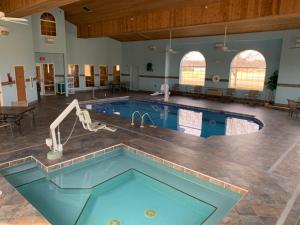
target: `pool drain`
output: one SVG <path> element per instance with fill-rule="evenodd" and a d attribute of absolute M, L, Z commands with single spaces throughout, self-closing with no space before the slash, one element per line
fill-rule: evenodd
<path fill-rule="evenodd" d="M 149 209 L 145 211 L 144 214 L 147 218 L 154 218 L 156 215 L 157 214 L 155 210 L 151 209 Z"/>
<path fill-rule="evenodd" d="M 110 225 L 121 225 L 121 221 L 117 220 L 118 219 L 114 219 L 112 220 L 107 224 Z"/>

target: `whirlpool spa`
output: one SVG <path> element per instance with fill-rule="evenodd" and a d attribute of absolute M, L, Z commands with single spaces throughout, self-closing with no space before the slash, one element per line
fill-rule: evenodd
<path fill-rule="evenodd" d="M 0 170 L 1 174 L 53 225 L 166 225 L 217 225 L 247 191 L 243 189 L 192 170 L 163 159 L 125 145 L 120 145 L 93 153 L 87 159 L 47 173 L 39 167 L 35 161 L 30 161 Z"/>

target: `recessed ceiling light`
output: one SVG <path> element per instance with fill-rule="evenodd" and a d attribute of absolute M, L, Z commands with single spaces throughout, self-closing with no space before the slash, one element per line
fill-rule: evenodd
<path fill-rule="evenodd" d="M 208 7 L 209 6 L 205 5 L 205 9 L 208 9 Z"/>

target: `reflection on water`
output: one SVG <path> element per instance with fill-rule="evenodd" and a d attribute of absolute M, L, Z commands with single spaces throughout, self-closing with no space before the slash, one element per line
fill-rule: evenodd
<path fill-rule="evenodd" d="M 197 112 L 189 110 L 181 109 L 179 109 L 178 112 L 178 131 L 197 136 L 201 136 L 202 126 L 202 112 Z"/>
<path fill-rule="evenodd" d="M 152 120 L 156 126 L 173 130 L 196 136 L 200 136 L 206 138 L 211 136 L 230 135 L 234 135 L 250 133 L 257 131 L 262 127 L 250 119 L 248 119 L 222 112 L 215 112 L 204 110 L 193 110 L 182 107 L 142 101 L 133 101 L 129 101 L 113 102 L 93 105 L 93 109 L 100 112 L 112 115 L 116 115 L 131 119 L 133 112 L 138 111 L 142 114 L 147 113 L 151 116 L 151 120 L 147 117 L 145 117 L 145 124 L 152 125 Z M 137 124 L 141 122 L 141 118 L 137 115 L 135 118 L 135 123 Z"/>
<path fill-rule="evenodd" d="M 226 135 L 236 135 L 250 133 L 254 132 L 259 130 L 260 128 L 258 124 L 253 122 L 241 119 L 235 118 L 227 118 L 226 123 Z"/>
<path fill-rule="evenodd" d="M 183 109 L 178 109 L 178 131 L 192 135 L 206 137 L 220 135 L 237 135 L 250 133 L 258 131 L 260 128 L 258 124 L 244 119 L 228 117 L 226 114 L 207 112 L 199 112 Z"/>

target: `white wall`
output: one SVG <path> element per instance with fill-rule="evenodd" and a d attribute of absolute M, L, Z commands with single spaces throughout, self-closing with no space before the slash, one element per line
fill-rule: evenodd
<path fill-rule="evenodd" d="M 54 43 L 52 44 L 48 44 L 45 40 L 45 36 L 42 36 L 41 33 L 40 18 L 41 16 L 44 12 L 37 13 L 32 15 L 33 34 L 34 50 L 35 52 L 56 53 L 66 53 L 66 37 L 65 24 L 65 20 L 64 11 L 61 9 L 54 9 L 46 11 L 50 13 L 55 17 L 56 23 L 56 37 L 54 37 Z"/>
<path fill-rule="evenodd" d="M 172 77 L 169 81 L 171 86 L 175 83 L 179 83 L 180 64 L 181 60 L 185 54 L 191 51 L 199 51 L 205 56 L 206 62 L 206 78 L 210 78 L 214 75 L 218 75 L 223 79 L 229 79 L 231 61 L 237 53 L 244 50 L 251 49 L 260 51 L 266 59 L 267 63 L 267 76 L 270 76 L 275 70 L 279 69 L 279 65 L 281 53 L 282 37 L 282 32 L 270 32 L 266 33 L 259 33 L 235 35 L 228 36 L 228 46 L 238 52 L 233 52 L 225 53 L 215 49 L 214 47 L 216 43 L 223 41 L 223 36 L 221 36 L 194 38 L 174 39 L 171 46 L 179 53 L 171 56 L 171 67 L 170 76 Z M 139 77 L 139 89 L 142 90 L 152 91 L 157 90 L 164 81 L 163 78 L 156 78 L 159 76 L 164 76 L 165 62 L 165 55 L 162 51 L 168 43 L 168 40 L 157 40 L 155 41 L 150 41 L 128 42 L 123 44 L 123 67 L 129 67 L 132 65 L 139 68 L 139 74 L 142 75 L 154 76 L 151 78 Z M 228 88 L 228 82 L 224 82 L 214 83 L 210 81 L 205 81 L 205 87 Z M 152 62 L 154 71 L 150 72 L 146 71 L 146 65 L 148 62 Z M 157 46 L 158 51 L 151 51 L 147 48 L 152 45 Z M 262 93 L 261 98 L 266 98 L 269 93 Z M 243 91 L 240 91 L 240 95 L 243 96 Z"/>
<path fill-rule="evenodd" d="M 108 71 L 111 75 L 113 65 L 121 65 L 122 61 L 122 44 L 115 40 L 108 38 L 97 38 L 83 39 L 77 38 L 77 28 L 72 24 L 66 21 L 66 29 L 67 51 L 67 60 L 68 64 L 78 64 L 81 76 L 80 77 L 80 90 L 90 89 L 85 87 L 84 66 L 86 64 L 94 64 L 94 71 L 97 76 L 95 78 L 95 86 L 99 86 L 100 81 L 99 78 L 99 65 L 108 65 Z"/>
<path fill-rule="evenodd" d="M 19 65 L 24 65 L 25 75 L 26 78 L 35 77 L 35 67 L 34 56 L 32 30 L 31 19 L 29 18 L 29 25 L 27 26 L 10 23 L 0 22 L 9 28 L 10 32 L 9 36 L 0 36 L 0 74 L 2 82 L 8 82 L 7 73 L 10 73 L 15 82 L 15 75 L 14 66 Z M 8 85 L 2 87 L 3 91 L 3 98 L 5 106 L 10 106 L 12 101 L 17 101 L 17 97 L 16 84 Z M 32 87 L 30 82 L 26 82 L 26 93 L 28 102 L 32 102 L 37 99 L 36 90 L 36 86 L 35 81 Z"/>
<path fill-rule="evenodd" d="M 53 15 L 55 19 L 56 23 L 56 36 L 52 38 L 54 38 L 54 43 L 50 44 L 45 41 L 45 36 L 41 34 L 40 17 L 44 12 L 37 13 L 31 16 L 32 17 L 33 33 L 33 38 L 35 57 L 35 63 L 53 63 L 55 70 L 55 83 L 64 83 L 66 79 L 67 70 L 66 55 L 66 40 L 65 19 L 64 12 L 61 8 L 56 8 L 46 11 Z M 40 61 L 40 57 L 42 57 L 46 60 Z"/>
<path fill-rule="evenodd" d="M 290 47 L 295 46 L 295 40 L 300 37 L 300 30 L 293 30 L 291 31 L 284 32 L 283 39 L 282 51 L 280 65 L 279 73 L 279 77 L 278 84 L 288 85 L 290 84 L 294 85 L 298 85 L 298 87 L 293 87 L 279 86 L 276 92 L 276 103 L 287 104 L 287 99 L 297 99 L 300 95 L 300 48 L 294 49 Z"/>

